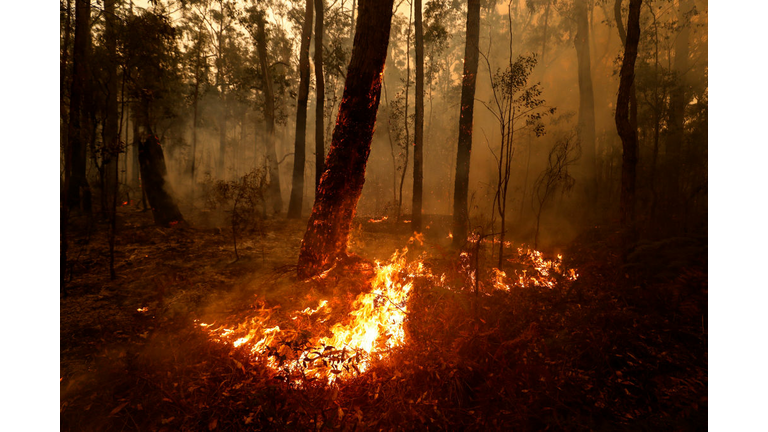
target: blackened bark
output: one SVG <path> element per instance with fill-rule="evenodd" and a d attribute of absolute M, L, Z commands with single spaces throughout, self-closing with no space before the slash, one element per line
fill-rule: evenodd
<path fill-rule="evenodd" d="M 275 144 L 275 130 L 274 97 L 271 73 L 269 66 L 265 30 L 265 19 L 264 15 L 260 15 L 257 27 L 257 48 L 263 80 L 262 86 L 265 100 L 264 111 L 266 127 L 266 151 L 267 163 L 269 174 L 269 183 L 268 190 L 273 210 L 276 214 L 281 212 L 283 203 L 282 199 L 279 172 L 279 168 L 277 160 Z"/>
<path fill-rule="evenodd" d="M 620 206 L 620 218 L 622 226 L 626 228 L 631 226 L 634 221 L 636 172 L 638 144 L 637 129 L 633 127 L 629 119 L 629 109 L 630 95 L 634 80 L 634 71 L 640 34 L 639 16 L 642 0 L 630 0 L 625 49 L 620 75 L 620 80 L 615 117 L 616 126 L 623 145 Z"/>
<path fill-rule="evenodd" d="M 65 154 L 65 186 L 67 190 L 67 204 L 70 209 L 81 207 L 80 191 L 88 188 L 86 177 L 86 145 L 88 141 L 89 131 L 87 124 L 88 113 L 83 109 L 87 98 L 86 92 L 90 43 L 90 2 L 86 0 L 76 0 L 75 13 L 75 31 L 73 57 L 72 89 L 70 95 L 70 119 L 68 129 L 67 147 Z"/>
<path fill-rule="evenodd" d="M 151 134 L 139 143 L 139 159 L 141 171 L 142 186 L 152 209 L 155 225 L 167 227 L 174 223 L 179 223 L 185 221 L 174 200 L 167 190 L 168 186 L 166 182 L 167 170 L 163 151 L 159 141 L 155 136 Z"/>
<path fill-rule="evenodd" d="M 453 214 L 453 243 L 457 246 L 463 245 L 467 239 L 469 221 L 468 206 L 468 192 L 471 146 L 472 142 L 474 100 L 479 53 L 480 0 L 468 0 L 465 55 L 462 88 L 455 183 Z"/>
<path fill-rule="evenodd" d="M 309 49 L 312 33 L 313 9 L 313 0 L 306 0 L 305 22 L 302 29 L 299 66 L 300 78 L 297 106 L 296 126 L 294 150 L 294 161 L 292 183 L 292 187 L 287 216 L 289 218 L 301 218 L 304 189 L 304 175 L 306 151 L 306 141 L 305 137 L 306 131 L 307 108 L 309 88 Z"/>
<path fill-rule="evenodd" d="M 574 41 L 577 55 L 579 96 L 580 100 L 578 122 L 579 138 L 584 158 L 583 174 L 588 202 L 592 207 L 596 204 L 597 196 L 595 140 L 594 94 L 591 73 L 591 64 L 589 36 L 588 6 L 587 0 L 575 0 L 575 15 L 577 31 Z"/>
<path fill-rule="evenodd" d="M 637 106 L 636 87 L 634 82 L 630 91 L 629 110 L 629 119 L 631 124 L 634 129 L 637 129 L 638 124 L 637 115 Z M 615 0 L 614 7 L 614 13 L 618 31 L 622 45 L 623 47 L 626 43 L 626 33 L 622 19 L 621 8 L 622 0 Z"/>
<path fill-rule="evenodd" d="M 415 39 L 416 45 L 415 49 L 416 59 L 416 84 L 415 129 L 414 161 L 413 180 L 412 215 L 412 230 L 417 233 L 422 231 L 423 180 L 423 133 L 424 129 L 423 125 L 424 121 L 424 53 L 423 36 L 422 13 L 422 4 L 421 0 L 415 0 Z"/>
<path fill-rule="evenodd" d="M 684 163 L 682 156 L 682 147 L 684 143 L 684 114 L 688 99 L 685 90 L 685 76 L 688 66 L 690 26 L 686 19 L 693 6 L 690 0 L 680 0 L 677 18 L 680 31 L 675 40 L 675 50 L 673 67 L 677 80 L 676 85 L 670 92 L 669 123 L 669 132 L 667 142 L 667 157 L 670 177 L 668 182 L 669 192 L 669 199 L 668 203 L 670 212 L 680 207 L 680 188 L 681 167 Z"/>
<path fill-rule="evenodd" d="M 298 263 L 298 277 L 309 277 L 317 274 L 332 265 L 336 258 L 345 255 L 350 227 L 365 179 L 365 170 L 371 144 L 380 97 L 384 65 L 386 57 L 391 23 L 393 0 L 362 0 L 359 5 L 359 21 L 366 24 L 357 28 L 343 95 L 324 172 L 317 191 L 313 208 L 302 243 Z"/>
<path fill-rule="evenodd" d="M 324 130 L 323 126 L 325 94 L 323 70 L 323 30 L 324 9 L 323 0 L 314 0 L 316 13 L 315 24 L 315 42 L 314 46 L 315 50 L 314 56 L 316 89 L 316 112 L 315 135 L 316 170 L 315 179 L 315 191 L 319 185 L 321 176 L 324 170 Z"/>
<path fill-rule="evenodd" d="M 118 133 L 118 102 L 117 98 L 118 88 L 117 66 L 115 0 L 104 0 L 105 23 L 105 43 L 109 61 L 105 86 L 107 91 L 105 108 L 106 108 L 103 130 L 103 138 L 102 161 L 104 169 L 104 181 L 102 193 L 102 209 L 109 218 L 114 210 L 114 196 L 117 192 L 118 157 L 121 149 Z"/>

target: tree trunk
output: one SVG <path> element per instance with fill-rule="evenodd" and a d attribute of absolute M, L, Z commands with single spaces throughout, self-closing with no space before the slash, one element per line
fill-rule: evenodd
<path fill-rule="evenodd" d="M 423 178 L 423 150 L 424 96 L 424 51 L 422 17 L 422 0 L 415 0 L 415 18 L 416 84 L 415 129 L 414 161 L 413 182 L 412 213 L 412 230 L 415 232 L 422 232 Z"/>
<path fill-rule="evenodd" d="M 457 246 L 463 245 L 467 239 L 469 221 L 468 206 L 468 192 L 471 146 L 472 146 L 473 116 L 474 100 L 479 51 L 480 0 L 468 0 L 465 55 L 461 99 L 460 118 L 454 195 L 453 216 L 453 243 Z"/>
<path fill-rule="evenodd" d="M 359 7 L 359 21 L 366 24 L 357 28 L 342 101 L 340 106 L 327 161 L 327 167 L 317 191 L 313 208 L 302 243 L 298 263 L 298 275 L 305 278 L 315 275 L 332 265 L 336 258 L 345 255 L 350 227 L 365 179 L 365 168 L 369 154 L 380 96 L 384 64 L 386 58 L 392 14 L 393 0 L 361 0 Z"/>
<path fill-rule="evenodd" d="M 139 159 L 141 171 L 142 186 L 152 209 L 155 224 L 164 227 L 169 227 L 173 223 L 183 222 L 184 220 L 174 200 L 167 189 L 166 181 L 167 171 L 163 151 L 159 141 L 152 133 L 139 143 Z"/>
<path fill-rule="evenodd" d="M 219 109 L 219 154 L 216 160 L 216 175 L 221 178 L 226 178 L 225 173 L 225 160 L 227 129 L 226 118 L 226 99 L 225 95 L 226 91 L 224 80 L 222 72 L 224 60 L 223 55 L 224 44 L 223 25 L 224 17 L 223 0 L 220 0 L 221 7 L 220 14 L 220 23 L 218 37 L 218 48 L 216 84 L 219 89 L 219 97 L 221 105 Z"/>
<path fill-rule="evenodd" d="M 190 167 L 190 175 L 191 185 L 190 194 L 191 200 L 194 204 L 194 195 L 196 184 L 195 176 L 196 172 L 197 137 L 198 115 L 199 88 L 200 86 L 200 74 L 202 42 L 201 38 L 203 37 L 199 31 L 196 50 L 197 52 L 195 70 L 195 80 L 193 96 L 193 114 L 192 137 L 191 162 Z"/>
<path fill-rule="evenodd" d="M 273 211 L 278 214 L 282 211 L 283 202 L 281 192 L 279 169 L 276 153 L 275 142 L 275 128 L 274 97 L 271 72 L 269 67 L 265 31 L 265 16 L 261 15 L 258 22 L 257 33 L 257 49 L 259 57 L 259 61 L 263 79 L 262 87 L 264 92 L 265 104 L 264 108 L 266 128 L 266 138 L 265 142 L 267 163 L 269 174 L 269 182 L 268 189 Z"/>
<path fill-rule="evenodd" d="M 637 129 L 633 127 L 629 119 L 629 111 L 630 91 L 633 86 L 635 64 L 640 34 L 639 16 L 642 0 L 630 0 L 629 12 L 624 56 L 620 73 L 620 81 L 615 118 L 618 133 L 621 138 L 623 148 L 620 205 L 620 218 L 623 228 L 630 228 L 634 220 L 636 171 L 638 146 Z"/>
<path fill-rule="evenodd" d="M 87 118 L 89 114 L 86 109 L 88 94 L 87 88 L 89 55 L 90 49 L 90 3 L 86 0 L 76 0 L 75 13 L 75 33 L 73 55 L 72 89 L 70 95 L 70 119 L 68 129 L 68 147 L 65 152 L 65 186 L 67 190 L 67 204 L 69 208 L 77 208 L 81 206 L 80 191 L 88 188 L 86 176 L 86 145 L 89 135 L 89 131 Z M 84 199 L 82 205 L 86 206 L 87 200 Z"/>
<path fill-rule="evenodd" d="M 320 183 L 320 179 L 324 170 L 324 130 L 323 126 L 325 94 L 325 88 L 323 72 L 323 31 L 324 7 L 323 0 L 314 0 L 316 12 L 315 25 L 315 51 L 314 55 L 316 88 L 316 113 L 315 136 L 316 169 L 315 178 L 315 191 Z"/>
<path fill-rule="evenodd" d="M 306 149 L 305 140 L 309 83 L 309 48 L 312 34 L 313 0 L 306 0 L 305 22 L 302 29 L 299 70 L 300 74 L 300 80 L 297 104 L 296 126 L 294 150 L 294 161 L 292 183 L 292 187 L 287 216 L 289 218 L 301 218 L 304 190 L 304 176 Z"/>
<path fill-rule="evenodd" d="M 105 179 L 102 192 L 102 208 L 109 216 L 114 210 L 113 206 L 114 196 L 117 192 L 117 186 L 118 156 L 120 152 L 120 139 L 118 135 L 118 103 L 117 99 L 118 87 L 117 69 L 115 0 L 104 0 L 105 23 L 105 44 L 109 59 L 105 86 L 107 91 L 106 109 L 103 130 L 103 142 L 102 161 Z"/>
<path fill-rule="evenodd" d="M 596 173 L 594 95 L 591 73 L 591 63 L 589 37 L 588 6 L 587 0 L 576 0 L 575 7 L 575 15 L 577 31 L 574 41 L 577 54 L 579 97 L 580 98 L 578 123 L 579 139 L 582 149 L 584 160 L 582 176 L 585 181 L 584 185 L 589 206 L 594 209 L 597 203 L 597 191 L 598 187 Z"/>
<path fill-rule="evenodd" d="M 637 113 L 637 108 L 636 87 L 633 82 L 630 92 L 629 109 L 629 119 L 632 126 L 636 131 L 638 126 Z M 615 0 L 614 7 L 614 11 L 617 28 L 622 45 L 626 45 L 626 33 L 622 19 L 621 8 L 622 0 Z"/>
<path fill-rule="evenodd" d="M 680 188 L 681 166 L 685 162 L 682 158 L 682 148 L 684 141 L 684 117 L 687 100 L 685 89 L 685 76 L 688 66 L 690 27 L 686 17 L 692 7 L 690 0 L 679 0 L 678 23 L 682 26 L 675 42 L 675 51 L 673 68 L 677 79 L 676 86 L 670 91 L 669 124 L 669 132 L 667 142 L 667 156 L 670 178 L 668 183 L 669 191 L 668 209 L 672 212 L 680 206 Z"/>

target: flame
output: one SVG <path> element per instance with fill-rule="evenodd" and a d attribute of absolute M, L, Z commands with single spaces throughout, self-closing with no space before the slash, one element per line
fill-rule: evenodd
<path fill-rule="evenodd" d="M 354 300 L 348 320 L 336 323 L 330 329 L 330 336 L 312 338 L 304 344 L 300 343 L 300 332 L 294 329 L 283 329 L 279 326 L 269 326 L 273 309 L 260 308 L 257 315 L 241 325 L 213 328 L 212 324 L 201 323 L 197 324 L 219 341 L 237 348 L 246 348 L 255 359 L 265 360 L 267 366 L 277 372 L 282 372 L 307 378 L 324 380 L 329 383 L 365 372 L 373 361 L 386 358 L 393 349 L 403 344 L 406 339 L 404 324 L 408 311 L 407 305 L 415 277 L 432 276 L 420 260 L 410 262 L 406 260 L 407 247 L 400 251 L 396 251 L 387 263 L 375 262 L 374 276 L 370 283 L 372 288 L 370 292 L 362 293 Z M 311 318 L 320 313 L 331 313 L 327 300 L 321 300 L 315 308 L 308 307 L 291 315 L 291 321 L 298 322 L 300 317 Z M 304 346 L 299 351 L 295 350 L 295 346 Z M 417 237 L 410 241 L 422 241 Z"/>
<path fill-rule="evenodd" d="M 387 262 L 374 262 L 374 275 L 370 282 L 370 290 L 357 296 L 347 317 L 329 327 L 324 324 L 331 319 L 332 307 L 328 300 L 319 300 L 314 307 L 308 306 L 289 315 L 290 320 L 281 328 L 273 314 L 280 306 L 269 308 L 262 302 L 252 317 L 238 325 L 195 323 L 216 340 L 245 351 L 256 361 L 262 362 L 276 374 L 287 375 L 292 383 L 299 385 L 306 379 L 330 383 L 364 373 L 376 361 L 384 360 L 398 347 L 408 341 L 404 325 L 408 314 L 408 302 L 416 280 L 420 278 L 434 285 L 452 289 L 446 283 L 446 275 L 435 276 L 424 264 L 424 256 L 410 261 L 406 259 L 407 247 L 394 253 Z M 521 268 L 508 273 L 495 268 L 491 270 L 491 284 L 494 289 L 508 291 L 513 288 L 542 287 L 554 288 L 560 281 L 577 279 L 578 275 L 575 269 L 564 269 L 561 254 L 553 259 L 545 259 L 540 251 L 519 247 L 509 260 Z M 471 253 L 463 251 L 459 258 L 462 269 L 468 277 L 468 286 L 473 287 L 479 276 Z M 423 242 L 423 235 L 415 235 L 407 243 Z M 315 278 L 325 278 L 331 269 Z"/>
<path fill-rule="evenodd" d="M 373 223 L 378 223 L 386 221 L 388 218 L 388 216 L 384 216 L 379 219 L 376 219 L 372 218 L 368 220 L 368 222 Z"/>

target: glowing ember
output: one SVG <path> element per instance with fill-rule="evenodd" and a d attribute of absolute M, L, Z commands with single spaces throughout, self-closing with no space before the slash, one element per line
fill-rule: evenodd
<path fill-rule="evenodd" d="M 386 216 L 384 216 L 379 219 L 370 218 L 368 222 L 373 223 L 378 223 L 386 221 L 389 218 Z"/>
<path fill-rule="evenodd" d="M 139 308 L 138 307 L 137 312 L 141 313 L 145 313 L 148 312 L 148 307 L 142 307 L 144 308 Z"/>

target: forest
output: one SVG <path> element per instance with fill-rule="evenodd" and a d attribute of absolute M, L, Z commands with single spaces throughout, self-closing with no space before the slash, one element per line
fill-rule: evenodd
<path fill-rule="evenodd" d="M 409 430 L 708 430 L 708 129 L 708 1 L 692 0 L 59 0 L 59 327 L 59 428 L 64 431 Z"/>

